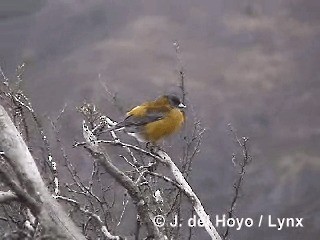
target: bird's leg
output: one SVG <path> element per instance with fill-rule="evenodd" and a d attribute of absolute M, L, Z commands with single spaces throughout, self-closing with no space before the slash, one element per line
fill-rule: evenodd
<path fill-rule="evenodd" d="M 146 149 L 150 151 L 153 154 L 157 155 L 158 152 L 160 148 L 155 144 L 151 142 L 147 142 L 146 145 Z M 159 164 L 159 162 L 153 159 L 152 160 L 152 161 L 148 164 L 147 169 L 151 172 L 157 171 L 156 170 Z"/>
<path fill-rule="evenodd" d="M 146 149 L 150 149 L 150 151 L 152 147 L 152 143 L 150 142 L 146 142 Z"/>
<path fill-rule="evenodd" d="M 151 142 L 147 142 L 146 145 L 146 147 L 151 153 L 156 154 L 157 154 L 158 151 L 162 149 L 157 145 Z"/>

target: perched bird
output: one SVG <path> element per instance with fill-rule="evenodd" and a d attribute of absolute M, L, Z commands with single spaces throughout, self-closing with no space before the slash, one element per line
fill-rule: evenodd
<path fill-rule="evenodd" d="M 180 100 L 179 98 L 173 95 L 165 95 L 156 99 L 156 100 L 143 103 L 140 105 L 135 107 L 128 112 L 127 113 L 127 117 L 122 121 L 115 125 L 111 130 L 118 130 L 123 129 L 130 135 L 134 137 L 141 142 L 149 142 L 155 144 L 159 140 L 172 134 L 178 131 L 182 126 L 185 120 L 185 115 L 182 109 L 186 107 Z"/>

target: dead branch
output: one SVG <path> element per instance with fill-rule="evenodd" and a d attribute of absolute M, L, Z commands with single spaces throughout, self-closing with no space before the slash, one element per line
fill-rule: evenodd
<path fill-rule="evenodd" d="M 101 231 L 105 237 L 111 240 L 124 240 L 125 238 L 118 236 L 112 235 L 109 231 L 107 227 L 101 219 L 102 218 L 98 215 L 81 206 L 81 204 L 77 201 L 73 199 L 61 196 L 55 196 L 56 199 L 62 200 L 71 204 L 84 213 L 92 218 L 99 224 Z"/>
<path fill-rule="evenodd" d="M 100 144 L 102 143 L 116 145 L 123 147 L 127 149 L 129 148 L 143 153 L 167 166 L 174 177 L 179 189 L 185 194 L 186 194 L 195 211 L 204 224 L 206 230 L 213 240 L 221 240 L 221 238 L 210 220 L 209 216 L 205 211 L 200 201 L 186 180 L 181 172 L 168 155 L 164 151 L 160 150 L 156 153 L 153 153 L 133 145 L 124 143 L 117 139 L 116 141 L 98 140 L 97 139 L 89 128 L 84 122 L 83 130 L 84 134 L 83 134 L 86 141 L 85 143 L 77 143 L 76 146 L 82 145 L 90 153 L 92 157 L 99 161 L 105 168 L 108 173 L 119 183 L 126 189 L 136 205 L 140 216 L 147 226 L 150 235 L 151 234 L 157 239 L 165 239 L 158 227 L 153 222 L 153 214 L 149 209 L 147 202 L 136 183 L 123 172 L 114 165 L 113 165 L 111 160 L 105 149 L 101 150 Z M 163 178 L 166 180 L 170 182 L 169 178 Z M 171 183 L 175 183 L 172 180 Z"/>
<path fill-rule="evenodd" d="M 17 130 L 3 107 L 0 105 L 0 147 L 6 158 L 10 163 L 16 175 L 19 175 L 22 180 L 23 178 L 26 188 L 24 190 L 35 202 L 36 200 L 39 209 L 33 213 L 39 220 L 45 232 L 53 233 L 62 238 L 82 240 L 86 239 L 79 231 L 61 207 L 51 195 L 41 177 L 33 158 L 28 149 L 28 148 Z M 15 192 L 19 197 L 24 195 L 18 192 Z M 19 189 L 18 188 L 11 190 L 15 191 Z M 14 185 L 10 186 L 14 188 Z"/>
<path fill-rule="evenodd" d="M 221 238 L 219 234 L 216 230 L 211 221 L 209 216 L 205 211 L 199 199 L 190 186 L 183 176 L 179 169 L 178 168 L 171 159 L 165 152 L 158 152 L 158 155 L 164 160 L 166 164 L 170 169 L 175 179 L 179 185 L 180 185 L 184 192 L 187 196 L 199 218 L 201 219 L 207 232 L 213 240 L 221 240 Z"/>
<path fill-rule="evenodd" d="M 153 221 L 154 217 L 150 211 L 146 200 L 145 200 L 138 187 L 132 180 L 114 165 L 113 165 L 111 160 L 109 156 L 104 149 L 104 152 L 95 151 L 90 148 L 84 148 L 90 153 L 92 157 L 99 161 L 108 173 L 120 184 L 127 190 L 137 208 L 139 214 L 146 224 L 149 236 L 153 236 L 154 239 L 159 240 L 164 240 L 165 238 Z"/>
<path fill-rule="evenodd" d="M 7 203 L 13 201 L 18 200 L 18 198 L 16 194 L 10 190 L 8 191 L 0 191 L 0 203 Z"/>
<path fill-rule="evenodd" d="M 235 182 L 233 186 L 234 188 L 234 194 L 231 201 L 230 207 L 228 211 L 227 216 L 229 218 L 233 218 L 234 213 L 236 206 L 236 204 L 240 197 L 240 193 L 246 171 L 246 169 L 251 162 L 252 158 L 249 153 L 248 147 L 248 143 L 249 139 L 245 137 L 239 138 L 236 132 L 231 125 L 232 124 L 229 124 L 230 130 L 235 140 L 239 146 L 242 152 L 242 159 L 238 162 L 236 162 L 236 156 L 237 155 L 233 154 L 232 161 L 235 167 L 240 167 L 240 171 L 238 173 L 238 177 Z M 228 237 L 230 232 L 230 228 L 228 225 L 223 235 L 224 240 L 228 239 Z"/>

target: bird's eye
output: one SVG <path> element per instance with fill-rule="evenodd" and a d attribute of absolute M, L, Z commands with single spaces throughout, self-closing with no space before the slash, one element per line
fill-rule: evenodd
<path fill-rule="evenodd" d="M 176 97 L 174 97 L 173 99 L 172 97 L 172 102 L 174 106 L 178 106 L 180 104 L 180 100 Z"/>
<path fill-rule="evenodd" d="M 169 100 L 171 105 L 177 107 L 181 104 L 181 102 L 179 98 L 173 95 L 169 95 L 167 96 Z"/>

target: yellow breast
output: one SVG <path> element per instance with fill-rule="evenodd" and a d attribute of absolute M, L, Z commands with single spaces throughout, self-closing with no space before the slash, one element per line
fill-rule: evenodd
<path fill-rule="evenodd" d="M 160 120 L 150 123 L 145 126 L 145 131 L 144 133 L 145 137 L 148 141 L 155 142 L 159 140 L 180 130 L 184 122 L 185 118 L 184 113 L 182 113 L 179 109 L 173 108 L 175 109 L 170 110 L 164 118 Z"/>

